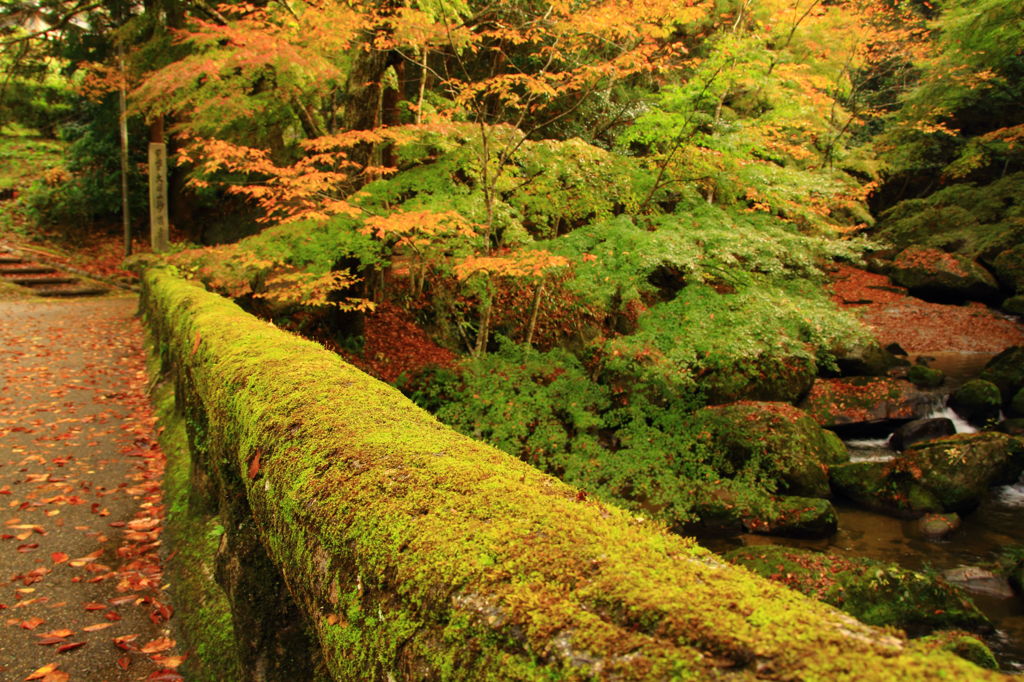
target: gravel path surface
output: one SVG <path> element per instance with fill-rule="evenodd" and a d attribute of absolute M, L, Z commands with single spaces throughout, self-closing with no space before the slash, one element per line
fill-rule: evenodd
<path fill-rule="evenodd" d="M 148 399 L 141 326 L 134 316 L 137 303 L 133 295 L 84 300 L 0 300 L 0 680 L 177 680 L 180 659 L 168 628 L 174 610 L 166 603 L 159 550 L 163 515 L 161 480 L 164 459 L 157 445 L 153 418 Z"/>

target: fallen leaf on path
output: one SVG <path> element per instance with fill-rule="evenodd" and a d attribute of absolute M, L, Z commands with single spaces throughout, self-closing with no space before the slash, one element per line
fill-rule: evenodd
<path fill-rule="evenodd" d="M 41 679 L 58 668 L 58 664 L 54 663 L 50 663 L 39 668 L 24 679 L 27 680 L 34 680 Z"/>
<path fill-rule="evenodd" d="M 57 648 L 58 653 L 64 653 L 78 648 L 84 646 L 87 642 L 82 641 L 80 642 L 73 642 L 64 644 Z"/>
<path fill-rule="evenodd" d="M 39 634 L 40 637 L 46 637 L 65 638 L 71 636 L 75 632 L 69 629 L 59 629 L 48 632 Z"/>
<path fill-rule="evenodd" d="M 45 621 L 43 618 L 34 617 L 23 621 L 20 624 L 21 628 L 28 630 L 33 630 Z"/>
<path fill-rule="evenodd" d="M 151 654 L 165 651 L 171 648 L 175 645 L 175 641 L 165 637 L 161 637 L 148 642 L 139 649 L 142 653 Z"/>
<path fill-rule="evenodd" d="M 188 655 L 172 656 L 164 656 L 157 654 L 150 657 L 152 661 L 166 668 L 178 668 L 186 659 Z"/>

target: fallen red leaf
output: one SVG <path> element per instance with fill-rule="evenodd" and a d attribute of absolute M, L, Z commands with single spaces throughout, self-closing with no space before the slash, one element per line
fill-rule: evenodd
<path fill-rule="evenodd" d="M 69 629 L 58 629 L 48 632 L 39 634 L 38 636 L 43 637 L 48 637 L 65 638 L 71 636 L 75 632 Z"/>
<path fill-rule="evenodd" d="M 250 463 L 248 472 L 248 476 L 250 480 L 254 479 L 260 471 L 260 454 L 261 453 L 257 452 Z"/>
<path fill-rule="evenodd" d="M 66 562 L 69 558 L 69 554 L 62 552 L 54 552 L 50 554 L 51 560 L 55 563 L 61 563 Z"/>
<path fill-rule="evenodd" d="M 142 653 L 151 654 L 165 651 L 171 648 L 175 645 L 175 641 L 165 637 L 161 637 L 148 642 L 139 649 Z"/>
<path fill-rule="evenodd" d="M 58 653 L 64 653 L 78 648 L 85 645 L 87 643 L 83 641 L 81 642 L 75 642 L 67 643 L 62 645 L 57 648 Z"/>
<path fill-rule="evenodd" d="M 45 621 L 43 618 L 38 617 L 34 617 L 23 621 L 20 624 L 21 628 L 29 630 L 33 630 Z"/>

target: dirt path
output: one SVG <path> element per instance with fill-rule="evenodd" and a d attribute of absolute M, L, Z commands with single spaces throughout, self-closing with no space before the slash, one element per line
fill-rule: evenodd
<path fill-rule="evenodd" d="M 163 512 L 161 484 L 163 457 L 155 442 L 154 421 L 148 401 L 141 328 L 135 317 L 136 298 L 130 296 L 68 301 L 0 300 L 0 680 L 181 680 L 174 670 L 180 662 L 168 629 L 173 611 L 164 596 L 159 551 Z"/>

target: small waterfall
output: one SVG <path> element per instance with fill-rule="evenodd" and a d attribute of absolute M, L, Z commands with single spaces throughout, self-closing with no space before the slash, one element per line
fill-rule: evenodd
<path fill-rule="evenodd" d="M 892 432 L 883 437 L 875 438 L 850 439 L 844 441 L 850 453 L 850 462 L 883 462 L 892 460 L 897 452 L 891 448 L 890 443 Z M 977 428 L 958 415 L 954 410 L 946 405 L 948 394 L 944 393 L 937 393 L 929 400 L 931 404 L 928 411 L 923 418 L 929 419 L 936 418 L 946 418 L 952 421 L 956 434 L 973 433 L 979 432 Z M 1024 495 L 1024 487 L 1020 490 Z"/>
<path fill-rule="evenodd" d="M 959 416 L 953 409 L 945 405 L 946 396 L 943 396 L 940 404 L 927 414 L 925 418 L 947 418 L 951 420 L 953 424 L 957 434 L 966 433 L 977 433 L 978 429 Z"/>

